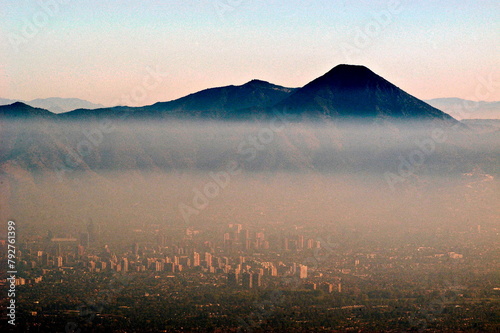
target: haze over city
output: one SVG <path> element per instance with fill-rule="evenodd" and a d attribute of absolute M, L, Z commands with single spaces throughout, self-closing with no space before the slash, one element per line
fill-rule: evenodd
<path fill-rule="evenodd" d="M 276 332 L 299 333 L 322 332 L 498 332 L 500 325 L 500 197 L 500 103 L 498 61 L 499 2 L 384 0 L 303 1 L 295 0 L 80 1 L 50 0 L 11 2 L 0 0 L 0 215 L 0 332 Z"/>

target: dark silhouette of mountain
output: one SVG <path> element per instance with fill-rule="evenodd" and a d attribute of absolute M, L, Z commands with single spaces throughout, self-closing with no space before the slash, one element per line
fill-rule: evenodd
<path fill-rule="evenodd" d="M 173 101 L 157 103 L 151 106 L 144 108 L 148 111 L 155 111 L 177 113 L 177 114 L 186 113 L 193 115 L 214 118 L 223 118 L 238 110 L 250 108 L 264 108 L 273 106 L 285 98 L 296 89 L 283 87 L 259 80 L 253 80 L 239 86 L 232 85 L 224 87 L 207 89 L 181 98 Z"/>
<path fill-rule="evenodd" d="M 70 112 L 63 115 L 66 119 L 73 119 L 83 117 L 99 118 L 103 116 L 110 117 L 122 117 L 141 118 L 145 117 L 178 118 L 224 119 L 231 118 L 241 109 L 252 108 L 264 108 L 272 106 L 287 97 L 297 89 L 283 87 L 259 80 L 253 80 L 239 86 L 233 85 L 208 89 L 200 91 L 172 101 L 164 102 L 159 102 L 149 106 L 139 107 L 131 107 L 121 106 L 110 108 L 104 108 L 92 110 L 81 109 Z"/>
<path fill-rule="evenodd" d="M 0 105 L 7 105 L 12 104 L 16 102 L 21 102 L 30 106 L 37 108 L 42 108 L 50 111 L 53 113 L 62 113 L 84 108 L 89 109 L 104 108 L 104 105 L 92 103 L 88 101 L 76 98 L 67 98 L 51 97 L 53 98 L 35 99 L 30 101 L 16 100 L 4 99 L 0 98 Z"/>
<path fill-rule="evenodd" d="M 37 118 L 55 118 L 55 115 L 51 112 L 47 110 L 40 108 L 35 108 L 24 103 L 20 102 L 16 102 L 12 104 L 0 106 L 0 117 L 3 118 L 28 119 Z"/>
<path fill-rule="evenodd" d="M 76 98 L 64 98 L 52 97 L 54 98 L 36 99 L 25 103 L 34 107 L 38 107 L 46 109 L 54 113 L 61 113 L 68 112 L 73 110 L 85 108 L 86 109 L 91 109 L 104 108 L 104 105 L 92 103 L 88 101 Z"/>
<path fill-rule="evenodd" d="M 258 119 L 272 116 L 275 111 L 284 111 L 298 121 L 302 119 L 317 120 L 336 120 L 353 119 L 394 121 L 411 120 L 438 120 L 450 123 L 458 123 L 455 119 L 441 111 L 410 95 L 364 66 L 348 65 L 338 65 L 324 75 L 312 81 L 301 88 L 287 88 L 256 79 L 239 86 L 228 86 L 208 89 L 168 102 L 160 102 L 146 107 L 130 107 L 124 106 L 91 110 L 81 109 L 57 115 L 58 119 L 99 119 L 103 117 L 114 117 L 139 119 L 144 118 L 180 118 L 226 120 Z"/>
<path fill-rule="evenodd" d="M 208 89 L 171 101 L 138 108 L 120 107 L 92 110 L 77 110 L 66 114 L 69 118 L 106 116 L 108 117 L 130 115 L 134 118 L 151 117 L 176 118 L 215 119 L 222 120 L 262 118 L 264 116 L 270 116 L 277 110 L 282 110 L 298 119 L 323 120 L 338 120 L 351 119 L 399 121 L 404 120 L 439 120 L 453 123 L 457 121 L 447 114 L 410 95 L 364 66 L 350 65 L 338 65 L 324 75 L 297 89 L 281 87 L 264 81 L 254 80 L 240 86 L 230 86 Z"/>
<path fill-rule="evenodd" d="M 277 108 L 285 108 L 288 113 L 308 118 L 377 118 L 401 120 L 428 120 L 439 119 L 452 121 L 453 118 L 441 111 L 410 95 L 364 66 L 346 65 L 338 65 L 324 75 L 307 84 L 276 105 Z"/>

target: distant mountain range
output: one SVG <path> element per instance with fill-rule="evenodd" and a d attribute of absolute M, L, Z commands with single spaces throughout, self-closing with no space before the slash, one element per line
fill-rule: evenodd
<path fill-rule="evenodd" d="M 438 99 L 425 100 L 428 104 L 445 112 L 458 119 L 500 119 L 500 101 L 488 102 L 481 101 L 477 102 L 458 98 L 436 98 Z"/>
<path fill-rule="evenodd" d="M 34 115 L 41 116 L 43 112 L 15 106 L 10 110 L 1 106 L 20 102 L 33 108 L 45 109 L 66 119 L 111 117 L 127 115 L 136 118 L 146 117 L 216 119 L 239 119 L 258 118 L 278 109 L 284 110 L 303 119 L 376 118 L 391 119 L 449 119 L 448 115 L 458 119 L 500 119 L 500 102 L 477 102 L 456 98 L 439 98 L 422 101 L 408 94 L 364 66 L 339 65 L 321 77 L 312 81 L 301 88 L 289 88 L 258 80 L 253 80 L 239 86 L 232 85 L 203 90 L 169 102 L 159 102 L 145 107 L 107 107 L 76 98 L 56 98 L 37 99 L 30 101 L 20 101 L 0 98 L 0 115 L 20 117 Z"/>
<path fill-rule="evenodd" d="M 301 88 L 288 88 L 257 80 L 238 86 L 219 87 L 200 91 L 176 100 L 140 107 L 119 107 L 77 110 L 59 114 L 17 102 L 0 108 L 0 173 L 36 188 L 38 171 L 52 175 L 54 182 L 83 174 L 94 177 L 98 183 L 104 173 L 111 170 L 153 171 L 158 170 L 218 170 L 236 159 L 248 161 L 243 163 L 245 170 L 256 171 L 287 170 L 293 171 L 312 170 L 330 172 L 373 172 L 381 175 L 401 165 L 400 158 L 413 158 L 416 151 L 429 151 L 428 141 L 436 129 L 447 130 L 448 139 L 435 146 L 441 153 L 426 155 L 423 167 L 429 172 L 456 173 L 470 172 L 478 163 L 489 173 L 498 173 L 496 146 L 489 148 L 488 143 L 498 141 L 498 124 L 487 122 L 459 122 L 447 114 L 410 95 L 363 66 L 340 65 Z M 276 112 L 296 123 L 285 127 L 283 131 L 272 135 L 274 141 L 263 149 L 250 142 L 256 132 L 268 127 L 274 122 L 261 123 L 276 116 Z M 468 146 L 474 139 L 483 150 L 477 151 Z M 177 122 L 179 118 L 201 120 L 205 122 Z M 253 120 L 257 121 L 239 122 L 233 126 L 226 126 L 229 121 Z M 356 126 L 351 126 L 350 120 L 360 120 Z M 456 132 L 454 124 L 466 130 Z M 227 122 L 210 122 L 204 120 L 223 120 Z M 25 118 L 35 121 L 21 123 Z M 420 148 L 421 141 L 428 146 Z M 111 119 L 108 123 L 99 120 Z"/>
<path fill-rule="evenodd" d="M 104 117 L 128 117 L 136 119 L 147 118 L 175 118 L 231 120 L 258 119 L 271 116 L 277 111 L 284 112 L 289 116 L 297 120 L 305 119 L 312 120 L 337 120 L 362 119 L 371 121 L 381 119 L 385 121 L 396 120 L 439 120 L 449 122 L 457 122 L 451 116 L 410 95 L 364 66 L 346 65 L 338 65 L 329 72 L 300 88 L 287 88 L 256 79 L 240 86 L 228 86 L 208 89 L 168 102 L 162 102 L 142 107 L 129 107 L 125 106 L 93 109 L 83 108 L 56 115 L 55 118 L 64 119 L 98 119 Z M 33 115 L 41 116 L 43 112 L 34 110 L 30 111 L 25 107 L 15 104 L 11 106 L 0 106 L 0 113 L 5 116 L 26 117 Z"/>
<path fill-rule="evenodd" d="M 88 101 L 76 98 L 66 98 L 52 97 L 54 98 L 36 99 L 29 101 L 6 99 L 0 98 L 0 105 L 7 105 L 12 104 L 16 102 L 21 102 L 27 105 L 37 108 L 42 108 L 56 114 L 61 113 L 72 111 L 78 109 L 92 109 L 103 108 L 104 106 L 100 104 L 92 103 Z"/>

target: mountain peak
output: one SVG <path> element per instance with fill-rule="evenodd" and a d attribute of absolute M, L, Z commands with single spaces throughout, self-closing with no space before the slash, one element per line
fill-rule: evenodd
<path fill-rule="evenodd" d="M 36 116 L 48 117 L 53 116 L 53 113 L 44 109 L 39 108 L 35 108 L 22 102 L 16 102 L 9 105 L 0 106 L 0 117 L 26 118 Z"/>
<path fill-rule="evenodd" d="M 272 84 L 266 81 L 261 80 L 257 79 L 252 79 L 252 80 L 242 85 L 242 86 L 259 87 L 265 87 L 272 86 Z"/>
<path fill-rule="evenodd" d="M 254 80 L 251 80 L 244 84 L 257 84 L 261 85 L 264 84 L 266 85 L 271 84 L 269 82 L 257 79 L 252 79 Z"/>
<path fill-rule="evenodd" d="M 322 85 L 326 84 L 335 86 L 343 90 L 359 89 L 363 89 L 368 86 L 379 85 L 386 85 L 390 83 L 366 67 L 361 65 L 354 65 L 342 64 L 337 66 L 336 66 L 324 75 L 313 81 L 311 83 L 321 84 Z"/>
<path fill-rule="evenodd" d="M 310 82 L 280 103 L 279 107 L 285 107 L 292 112 L 309 116 L 322 116 L 338 118 L 372 118 L 419 119 L 433 119 L 437 118 L 454 122 L 453 118 L 410 95 L 364 66 L 342 64 L 335 67 L 322 76 Z"/>
<path fill-rule="evenodd" d="M 363 65 L 342 64 L 339 64 L 331 69 L 327 74 L 330 73 L 334 72 L 338 73 L 345 72 L 355 72 L 362 73 L 362 72 L 375 74 L 369 69 L 369 68 Z"/>
<path fill-rule="evenodd" d="M 18 102 L 15 102 L 11 104 L 10 105 L 11 108 L 18 108 L 16 109 L 23 108 L 31 108 L 29 109 L 34 108 L 30 106 L 25 103 L 17 101 Z"/>

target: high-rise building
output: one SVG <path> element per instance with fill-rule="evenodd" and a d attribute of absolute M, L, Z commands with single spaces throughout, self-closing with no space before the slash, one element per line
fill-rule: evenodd
<path fill-rule="evenodd" d="M 248 272 L 244 272 L 242 275 L 242 284 L 243 288 L 247 288 L 248 289 L 252 288 L 252 277 L 250 273 Z"/>
<path fill-rule="evenodd" d="M 205 255 L 205 259 L 207 266 L 207 268 L 212 267 L 213 261 L 213 257 L 211 253 L 206 252 Z"/>
<path fill-rule="evenodd" d="M 164 269 L 164 263 L 160 261 L 156 261 L 155 264 L 155 271 L 163 271 Z"/>
<path fill-rule="evenodd" d="M 301 250 L 304 249 L 304 236 L 302 235 L 298 235 L 297 238 L 297 248 Z"/>
<path fill-rule="evenodd" d="M 307 277 L 307 266 L 301 264 L 298 266 L 298 270 L 299 278 L 302 279 L 306 279 Z"/>
<path fill-rule="evenodd" d="M 89 261 L 88 266 L 90 272 L 94 272 L 96 268 L 96 263 L 93 261 Z"/>
<path fill-rule="evenodd" d="M 283 241 L 283 250 L 288 251 L 289 249 L 289 240 L 288 238 L 284 238 Z"/>
<path fill-rule="evenodd" d="M 121 262 L 122 270 L 124 272 L 128 272 L 129 269 L 128 260 L 127 258 L 123 258 Z"/>
<path fill-rule="evenodd" d="M 252 284 L 253 288 L 257 288 L 261 287 L 262 284 L 261 281 L 262 274 L 257 272 L 252 274 Z"/>
<path fill-rule="evenodd" d="M 196 267 L 200 266 L 200 254 L 198 252 L 194 252 L 193 255 L 193 266 Z"/>
<path fill-rule="evenodd" d="M 314 249 L 315 243 L 314 239 L 308 239 L 307 244 L 307 249 L 312 249 L 313 247 Z"/>

